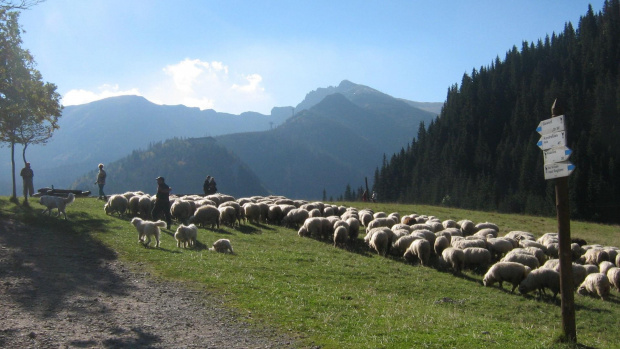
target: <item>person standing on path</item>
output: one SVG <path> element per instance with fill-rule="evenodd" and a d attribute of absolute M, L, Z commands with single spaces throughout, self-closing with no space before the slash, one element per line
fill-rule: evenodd
<path fill-rule="evenodd" d="M 158 186 L 156 195 L 156 199 L 154 207 L 151 213 L 154 220 L 157 220 L 160 213 L 164 213 L 167 225 L 167 229 L 171 229 L 172 225 L 172 219 L 171 219 L 169 195 L 170 195 L 171 189 L 165 182 L 165 178 L 160 176 L 156 178 Z"/>
<path fill-rule="evenodd" d="M 33 171 L 31 168 L 31 164 L 29 162 L 25 162 L 25 167 L 21 170 L 20 175 L 22 176 L 23 180 L 23 194 L 25 199 L 24 203 L 27 204 L 28 202 L 28 196 L 32 197 L 33 193 L 34 195 L 33 176 L 34 176 Z"/>
<path fill-rule="evenodd" d="M 99 187 L 99 198 L 97 199 L 107 200 L 107 197 L 103 191 L 107 175 L 104 169 L 103 170 L 104 166 L 101 162 L 98 166 L 99 170 L 97 178 L 97 181 L 95 182 Z"/>

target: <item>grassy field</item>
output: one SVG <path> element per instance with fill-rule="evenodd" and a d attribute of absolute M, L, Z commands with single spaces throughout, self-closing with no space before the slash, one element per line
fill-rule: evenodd
<path fill-rule="evenodd" d="M 292 230 L 274 226 L 247 224 L 235 229 L 199 230 L 199 248 L 188 250 L 178 248 L 170 232 L 165 230 L 160 249 L 146 249 L 137 242 L 137 234 L 127 218 L 110 217 L 104 214 L 102 202 L 91 198 L 80 198 L 68 208 L 69 221 L 40 215 L 41 207 L 36 203 L 29 209 L 11 204 L 5 196 L 0 199 L 0 217 L 13 217 L 33 225 L 64 231 L 68 234 L 100 241 L 116 251 L 120 258 L 159 277 L 177 280 L 187 285 L 224 298 L 243 320 L 261 326 L 269 326 L 300 339 L 302 345 L 332 348 L 569 348 L 556 342 L 561 333 L 561 312 L 559 298 L 539 300 L 535 297 L 512 294 L 506 289 L 482 287 L 482 275 L 470 272 L 458 277 L 434 269 L 406 264 L 401 259 L 380 257 L 364 248 L 362 238 L 349 250 L 335 248 L 328 243 L 300 237 Z M 616 290 L 609 301 L 575 295 L 578 347 L 605 348 L 618 348 L 620 341 L 620 296 Z M 501 228 L 500 235 L 512 230 L 529 231 L 539 236 L 546 232 L 556 231 L 557 221 L 551 218 L 469 211 L 442 207 L 364 203 L 343 203 L 358 208 L 368 207 L 378 211 L 434 215 L 442 219 L 469 219 L 475 222 L 493 221 Z M 572 236 L 585 239 L 590 243 L 620 246 L 620 227 L 571 221 Z M 236 253 L 232 255 L 212 253 L 205 248 L 220 238 L 230 239 Z"/>

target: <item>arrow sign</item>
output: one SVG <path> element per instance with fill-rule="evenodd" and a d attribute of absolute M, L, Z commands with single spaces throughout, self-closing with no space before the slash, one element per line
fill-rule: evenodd
<path fill-rule="evenodd" d="M 565 130 L 564 119 L 564 115 L 554 117 L 540 122 L 536 130 L 539 134 L 544 135 Z"/>
<path fill-rule="evenodd" d="M 560 162 L 565 161 L 569 159 L 571 154 L 572 154 L 572 150 L 564 146 L 559 147 L 547 150 L 543 152 L 544 158 L 544 165 Z"/>
<path fill-rule="evenodd" d="M 573 171 L 575 169 L 575 165 L 574 165 L 568 161 L 563 161 L 565 162 L 561 162 L 550 164 L 544 165 L 545 179 L 552 179 L 562 177 L 566 177 L 570 175 Z"/>
<path fill-rule="evenodd" d="M 566 146 L 566 138 L 565 131 L 558 132 L 547 134 L 542 136 L 537 144 L 542 150 L 547 150 L 553 148 L 559 147 Z"/>

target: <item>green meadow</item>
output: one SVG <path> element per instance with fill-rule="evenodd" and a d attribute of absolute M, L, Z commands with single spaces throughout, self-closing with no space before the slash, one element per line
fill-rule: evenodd
<path fill-rule="evenodd" d="M 0 219 L 12 218 L 40 228 L 50 229 L 74 238 L 101 243 L 116 252 L 118 258 L 133 268 L 140 268 L 154 277 L 175 280 L 188 287 L 221 297 L 225 305 L 245 321 L 259 327 L 265 326 L 298 339 L 302 346 L 328 348 L 567 348 L 574 346 L 561 343 L 561 318 L 560 297 L 539 299 L 534 295 L 511 294 L 508 285 L 503 289 L 482 286 L 482 274 L 469 271 L 457 276 L 430 268 L 406 264 L 401 258 L 379 256 L 364 247 L 362 231 L 359 239 L 346 249 L 335 248 L 328 242 L 298 237 L 296 231 L 277 226 L 244 223 L 239 228 L 199 229 L 197 246 L 192 249 L 178 248 L 170 230 L 163 230 L 161 248 L 144 248 L 138 241 L 138 236 L 128 217 L 108 216 L 103 212 L 103 202 L 92 198 L 79 198 L 67 208 L 69 220 L 41 215 L 42 207 L 36 202 L 29 208 L 11 203 L 6 196 L 0 200 Z M 348 202 L 341 204 L 378 211 L 433 215 L 443 219 L 469 219 L 475 222 L 492 222 L 500 226 L 500 236 L 512 230 L 529 231 L 538 236 L 558 230 L 555 218 L 472 211 L 432 206 Z M 614 289 L 609 301 L 575 295 L 578 348 L 618 348 L 620 341 L 620 294 Z M 570 234 L 592 243 L 620 246 L 620 226 L 615 226 L 572 221 Z M 207 250 L 220 237 L 231 241 L 235 254 L 220 254 Z"/>

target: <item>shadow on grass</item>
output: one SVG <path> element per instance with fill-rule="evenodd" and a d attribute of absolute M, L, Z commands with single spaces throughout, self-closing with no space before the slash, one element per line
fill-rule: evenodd
<path fill-rule="evenodd" d="M 3 253 L 0 257 L 0 277 L 3 281 L 3 288 L 0 292 L 20 308 L 20 313 L 27 313 L 42 319 L 55 317 L 61 311 L 69 313 L 71 317 L 88 317 L 100 308 L 94 307 L 85 307 L 73 301 L 77 297 L 96 298 L 102 296 L 123 296 L 134 290 L 135 286 L 120 274 L 110 263 L 117 259 L 117 253 L 90 236 L 92 232 L 109 232 L 117 229 L 115 222 L 90 215 L 84 211 L 68 210 L 69 220 L 43 215 L 38 207 L 11 204 L 6 198 L 0 198 L 0 243 Z M 159 341 L 158 337 L 142 331 L 142 341 L 150 345 Z"/>

